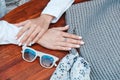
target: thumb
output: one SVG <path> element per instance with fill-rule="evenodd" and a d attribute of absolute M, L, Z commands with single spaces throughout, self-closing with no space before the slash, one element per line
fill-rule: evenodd
<path fill-rule="evenodd" d="M 23 21 L 19 23 L 13 24 L 18 27 L 24 26 L 27 22 L 28 24 L 28 20 L 24 21 Z"/>
<path fill-rule="evenodd" d="M 54 28 L 54 29 L 62 31 L 64 31 L 69 29 L 69 25 L 64 26 L 66 27 L 60 27 Z"/>

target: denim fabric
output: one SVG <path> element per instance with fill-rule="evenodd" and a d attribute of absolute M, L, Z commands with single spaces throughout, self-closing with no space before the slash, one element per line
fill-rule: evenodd
<path fill-rule="evenodd" d="M 19 6 L 31 0 L 0 0 L 0 18 L 4 16 L 5 14 Z"/>
<path fill-rule="evenodd" d="M 5 0 L 0 0 L 0 18 L 4 16 L 6 12 L 6 7 Z"/>

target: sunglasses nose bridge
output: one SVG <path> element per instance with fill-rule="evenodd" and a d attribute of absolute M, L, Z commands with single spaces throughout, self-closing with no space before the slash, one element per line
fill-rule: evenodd
<path fill-rule="evenodd" d="M 38 50 L 36 55 L 40 57 L 44 54 L 42 52 L 38 52 Z"/>

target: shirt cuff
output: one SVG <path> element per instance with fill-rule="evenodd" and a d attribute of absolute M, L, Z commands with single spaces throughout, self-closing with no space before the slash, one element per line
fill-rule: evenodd
<path fill-rule="evenodd" d="M 44 10 L 43 10 L 41 14 L 46 14 L 51 15 L 55 17 L 51 22 L 52 23 L 56 23 L 65 11 L 71 6 L 74 1 L 75 0 L 65 0 L 67 1 L 63 0 L 58 0 L 60 1 L 56 0 L 51 0 L 47 5 Z M 64 4 L 63 5 L 63 3 L 64 3 Z"/>

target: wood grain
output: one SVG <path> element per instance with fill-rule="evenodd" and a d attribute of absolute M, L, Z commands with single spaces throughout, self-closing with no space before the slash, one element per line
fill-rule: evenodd
<path fill-rule="evenodd" d="M 21 51 L 21 47 L 20 47 L 16 45 L 2 45 L 4 46 L 0 46 L 0 80 L 49 80 L 50 77 L 55 69 L 55 67 L 50 69 L 46 69 L 40 66 L 39 62 L 39 58 L 37 58 L 34 62 L 30 63 L 26 62 L 22 59 L 20 51 Z M 9 13 L 5 15 L 2 19 L 7 21 L 11 23 L 15 23 L 26 20 L 26 19 L 30 19 L 35 18 L 39 16 L 41 12 L 47 4 L 49 0 L 31 0 L 31 1 L 15 9 Z M 41 46 L 36 44 L 31 47 L 33 48 L 40 51 L 54 55 L 60 58 L 60 59 L 67 54 L 67 52 L 59 51 L 55 51 L 44 48 Z M 65 24 L 64 14 L 59 21 L 55 24 L 51 24 L 50 26 L 52 27 L 59 26 L 64 26 Z M 82 2 L 87 0 L 76 0 L 75 3 L 77 3 Z"/>

